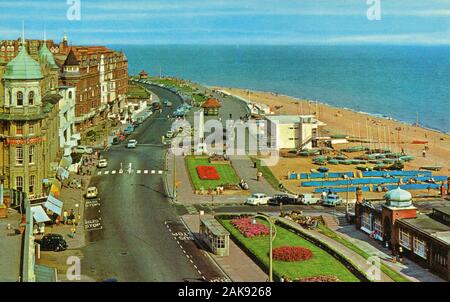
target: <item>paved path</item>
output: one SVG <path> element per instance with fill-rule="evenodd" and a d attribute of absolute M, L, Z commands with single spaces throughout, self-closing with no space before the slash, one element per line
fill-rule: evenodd
<path fill-rule="evenodd" d="M 312 230 L 305 229 L 296 223 L 290 220 L 282 218 L 278 218 L 279 220 L 284 222 L 290 226 L 300 231 L 301 232 L 311 236 L 326 244 L 342 255 L 347 259 L 348 259 L 363 272 L 369 272 L 372 265 L 368 263 L 366 259 L 347 247 L 340 243 L 316 231 Z M 383 272 L 380 272 L 380 280 L 376 281 L 387 282 L 394 282 L 390 277 Z"/>
<path fill-rule="evenodd" d="M 258 182 L 256 177 L 257 169 L 253 167 L 253 162 L 247 157 L 232 157 L 231 161 L 233 166 L 241 180 L 242 178 L 248 183 L 250 191 L 253 193 L 264 193 L 272 197 L 276 192 L 264 177 Z"/>
<path fill-rule="evenodd" d="M 268 278 L 267 274 L 249 257 L 230 239 L 230 252 L 229 256 L 218 256 L 211 253 L 208 253 L 229 277 L 233 282 L 265 282 Z M 185 215 L 181 217 L 193 234 L 198 238 L 200 237 L 199 232 L 199 215 Z"/>
<path fill-rule="evenodd" d="M 20 274 L 21 236 L 22 235 L 16 235 L 10 236 L 14 233 L 14 229 L 18 229 L 21 218 L 20 214 L 14 210 L 8 209 L 8 218 L 0 219 L 0 282 L 15 282 L 19 280 Z M 11 224 L 12 230 L 7 230 L 7 224 Z"/>
<path fill-rule="evenodd" d="M 445 282 L 445 281 L 412 261 L 404 259 L 402 263 L 394 263 L 390 261 L 391 257 L 391 251 L 388 249 L 383 247 L 379 242 L 369 238 L 367 235 L 355 229 L 354 226 L 346 226 L 344 227 L 339 227 L 336 231 L 340 236 L 351 242 L 369 254 L 370 255 L 379 256 L 383 263 L 400 273 L 412 281 L 419 282 Z"/>

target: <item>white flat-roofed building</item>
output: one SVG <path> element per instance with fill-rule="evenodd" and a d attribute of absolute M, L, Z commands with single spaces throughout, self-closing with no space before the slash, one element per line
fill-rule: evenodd
<path fill-rule="evenodd" d="M 271 147 L 278 150 L 283 149 L 311 149 L 313 146 L 312 142 L 317 135 L 318 128 L 326 125 L 318 120 L 314 115 L 272 115 L 264 117 L 268 122 L 267 128 L 268 137 L 268 141 Z"/>

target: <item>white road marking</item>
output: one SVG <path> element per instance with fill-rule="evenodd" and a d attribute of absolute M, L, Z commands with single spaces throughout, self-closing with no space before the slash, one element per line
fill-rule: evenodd
<path fill-rule="evenodd" d="M 141 174 L 142 171 L 141 170 L 137 170 L 137 174 Z"/>
<path fill-rule="evenodd" d="M 156 172 L 157 171 L 153 170 L 152 169 L 151 174 L 155 174 Z"/>
<path fill-rule="evenodd" d="M 112 174 L 116 174 L 116 170 L 112 171 L 111 175 Z"/>
<path fill-rule="evenodd" d="M 119 174 L 123 174 L 123 170 L 121 168 L 119 171 Z"/>
<path fill-rule="evenodd" d="M 163 171 L 159 170 L 158 173 L 158 174 L 162 175 L 160 174 L 163 174 Z"/>
<path fill-rule="evenodd" d="M 101 175 L 103 173 L 101 171 L 97 173 L 97 175 Z"/>
<path fill-rule="evenodd" d="M 104 174 L 107 175 L 109 174 L 109 171 L 105 171 Z"/>
<path fill-rule="evenodd" d="M 188 260 L 192 263 L 194 263 L 192 259 L 190 259 Z M 188 258 L 189 258 L 189 257 L 188 256 Z"/>
<path fill-rule="evenodd" d="M 149 171 L 148 170 L 144 170 L 144 174 L 148 174 Z"/>

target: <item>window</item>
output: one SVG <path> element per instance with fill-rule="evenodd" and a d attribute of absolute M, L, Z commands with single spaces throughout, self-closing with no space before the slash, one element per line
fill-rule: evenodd
<path fill-rule="evenodd" d="M 374 222 L 374 232 L 375 230 L 378 234 L 378 235 L 382 236 L 382 228 L 381 219 L 375 219 Z"/>
<path fill-rule="evenodd" d="M 16 135 L 23 135 L 23 123 L 21 122 L 17 122 L 16 125 Z"/>
<path fill-rule="evenodd" d="M 405 248 L 410 249 L 411 247 L 410 235 L 402 229 L 400 229 L 399 244 Z"/>
<path fill-rule="evenodd" d="M 30 146 L 29 149 L 29 164 L 34 164 L 35 156 L 35 146 Z"/>
<path fill-rule="evenodd" d="M 34 125 L 35 124 L 31 123 L 29 125 L 29 133 L 30 135 L 34 134 Z"/>
<path fill-rule="evenodd" d="M 23 191 L 23 178 L 21 176 L 17 176 L 16 179 L 16 190 L 19 191 Z"/>
<path fill-rule="evenodd" d="M 216 247 L 217 249 L 221 249 L 225 248 L 225 238 L 221 236 L 217 236 L 219 237 L 216 237 Z"/>
<path fill-rule="evenodd" d="M 444 267 L 447 267 L 447 258 L 446 254 L 444 257 L 443 253 L 437 252 L 435 251 L 434 257 L 434 262 Z"/>
<path fill-rule="evenodd" d="M 30 194 L 34 194 L 35 178 L 35 176 L 33 175 L 30 176 L 29 185 L 29 192 Z"/>
<path fill-rule="evenodd" d="M 23 97 L 24 99 L 23 93 L 19 91 L 18 93 L 17 91 L 17 106 L 23 106 Z"/>
<path fill-rule="evenodd" d="M 12 103 L 12 97 L 11 92 L 8 91 L 7 96 L 7 100 L 9 105 L 13 104 Z"/>
<path fill-rule="evenodd" d="M 416 237 L 414 239 L 414 244 L 413 249 L 414 253 L 425 259 L 427 258 L 426 251 L 426 243 L 420 239 Z"/>
<path fill-rule="evenodd" d="M 73 96 L 72 91 L 69 91 L 68 96 L 69 99 L 72 99 Z"/>
<path fill-rule="evenodd" d="M 29 105 L 34 105 L 34 93 L 32 90 L 30 93 L 29 91 L 28 101 Z"/>
<path fill-rule="evenodd" d="M 24 156 L 23 155 L 23 147 L 21 146 L 17 146 L 16 149 L 16 165 L 23 165 Z"/>
<path fill-rule="evenodd" d="M 372 229 L 370 215 L 370 214 L 366 212 L 364 213 L 363 213 L 361 222 L 362 228 L 366 229 L 368 231 L 372 231 Z"/>

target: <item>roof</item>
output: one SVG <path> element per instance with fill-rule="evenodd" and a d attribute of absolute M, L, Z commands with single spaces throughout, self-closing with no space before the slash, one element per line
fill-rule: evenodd
<path fill-rule="evenodd" d="M 403 202 L 409 202 L 412 200 L 412 196 L 411 193 L 398 187 L 398 188 L 387 192 L 385 195 L 385 197 L 388 201 Z"/>
<path fill-rule="evenodd" d="M 144 70 L 143 69 L 140 73 L 140 75 L 148 75 L 148 73 Z"/>
<path fill-rule="evenodd" d="M 203 103 L 202 108 L 207 108 L 205 109 L 212 108 L 220 108 L 222 106 L 220 102 L 216 99 L 212 98 L 210 98 Z"/>
<path fill-rule="evenodd" d="M 319 122 L 315 117 L 314 115 L 269 115 L 271 116 L 266 116 L 266 119 L 275 124 L 297 124 L 301 122 L 306 123 L 319 124 Z"/>
<path fill-rule="evenodd" d="M 5 72 L 3 78 L 10 80 L 39 80 L 43 78 L 40 64 L 31 57 L 27 52 L 25 46 L 22 45 L 20 48 L 19 54 L 12 60 L 7 64 Z"/>
<path fill-rule="evenodd" d="M 65 66 L 78 66 L 79 64 L 79 62 L 74 53 L 73 49 L 71 49 L 64 63 Z"/>
<path fill-rule="evenodd" d="M 400 222 L 409 226 L 415 229 L 425 233 L 440 240 L 445 242 L 446 244 L 450 245 L 450 227 L 438 221 L 433 219 L 427 215 L 422 214 L 418 214 L 417 218 L 399 219 L 399 223 Z"/>
<path fill-rule="evenodd" d="M 450 216 L 450 206 L 444 206 L 442 207 L 437 207 L 433 208 L 433 210 L 443 213 Z"/>
<path fill-rule="evenodd" d="M 53 55 L 50 51 L 47 46 L 47 44 L 44 40 L 44 44 L 43 42 L 42 45 L 39 51 L 39 58 L 46 61 L 50 67 L 51 68 L 55 69 L 59 69 L 58 65 L 56 63 Z"/>
<path fill-rule="evenodd" d="M 216 219 L 212 218 L 201 218 L 201 221 L 213 235 L 218 236 L 228 235 L 229 236 L 230 234 Z"/>

